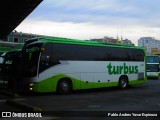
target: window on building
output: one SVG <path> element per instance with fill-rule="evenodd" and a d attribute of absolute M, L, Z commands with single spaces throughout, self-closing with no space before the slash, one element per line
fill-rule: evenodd
<path fill-rule="evenodd" d="M 29 39 L 24 38 L 25 39 L 22 39 L 23 44 L 24 43 Z"/>
<path fill-rule="evenodd" d="M 18 43 L 18 38 L 14 38 L 14 42 Z"/>

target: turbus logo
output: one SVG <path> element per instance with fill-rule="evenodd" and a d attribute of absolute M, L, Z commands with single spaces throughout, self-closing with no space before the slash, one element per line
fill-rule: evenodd
<path fill-rule="evenodd" d="M 115 74 L 137 74 L 138 72 L 138 66 L 127 66 L 125 62 L 122 66 L 114 66 L 110 63 L 107 67 L 108 68 L 108 72 L 110 75 Z"/>

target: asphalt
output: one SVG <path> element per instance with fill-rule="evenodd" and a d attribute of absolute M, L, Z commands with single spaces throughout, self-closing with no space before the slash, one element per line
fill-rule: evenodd
<path fill-rule="evenodd" d="M 84 112 L 89 111 L 144 111 L 149 112 L 151 111 L 160 112 L 160 79 L 158 80 L 148 80 L 147 84 L 142 85 L 134 86 L 125 90 L 120 90 L 116 88 L 111 88 L 96 90 L 90 90 L 74 92 L 72 94 L 66 95 L 57 95 L 52 93 L 40 94 L 29 94 L 25 95 L 21 94 L 16 97 L 12 95 L 12 91 L 4 93 L 5 90 L 2 90 L 3 95 L 9 96 L 4 99 L 0 99 L 5 101 L 6 105 L 12 106 L 20 110 L 22 110 L 28 112 L 47 112 L 51 114 L 54 112 L 58 112 L 61 111 L 61 113 L 75 114 L 77 114 L 77 113 L 72 111 L 81 111 L 80 113 L 84 114 Z M 69 113 L 67 111 L 71 111 L 73 112 Z M 89 118 L 85 118 L 83 119 L 87 119 Z M 76 116 L 75 119 L 77 118 L 78 119 Z M 67 116 L 66 114 L 64 115 Z"/>
<path fill-rule="evenodd" d="M 10 90 L 5 87 L 1 86 L 0 89 L 0 94 L 7 96 L 9 96 L 5 99 L 0 99 L 2 103 L 3 102 L 4 102 L 8 105 L 15 107 L 24 111 L 31 112 L 41 112 L 42 110 L 42 109 L 26 103 L 25 102 L 26 99 L 20 98 L 22 97 L 18 94 L 16 93 L 12 93 L 14 92 Z"/>
<path fill-rule="evenodd" d="M 10 100 L 6 100 L 6 104 L 17 107 L 18 108 L 22 109 L 28 112 L 42 112 L 42 109 L 31 105 L 24 102 L 26 101 L 21 102 L 23 101 L 22 100 L 12 99 L 8 99 Z"/>

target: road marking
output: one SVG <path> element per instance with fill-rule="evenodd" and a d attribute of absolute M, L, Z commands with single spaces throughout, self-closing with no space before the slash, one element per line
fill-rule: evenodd
<path fill-rule="evenodd" d="M 21 100 L 19 101 L 23 100 L 27 100 L 28 99 L 18 98 L 13 100 Z M 1 101 L 0 99 L 0 103 L 5 102 L 6 102 L 6 99 L 2 99 Z"/>
<path fill-rule="evenodd" d="M 91 105 L 87 107 L 94 108 L 103 107 L 101 106 L 103 105 Z"/>
<path fill-rule="evenodd" d="M 20 98 L 16 98 L 16 99 L 13 100 L 26 100 L 28 99 Z"/>
<path fill-rule="evenodd" d="M 5 102 L 7 100 L 5 99 L 1 100 L 0 99 L 0 103 Z"/>

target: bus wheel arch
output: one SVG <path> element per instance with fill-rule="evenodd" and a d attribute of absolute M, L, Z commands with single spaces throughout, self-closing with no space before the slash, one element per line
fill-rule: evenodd
<path fill-rule="evenodd" d="M 58 81 L 57 86 L 56 92 L 60 94 L 67 94 L 71 92 L 73 88 L 72 85 L 73 87 L 72 80 L 69 78 L 62 78 Z"/>
<path fill-rule="evenodd" d="M 118 84 L 118 86 L 120 89 L 124 89 L 128 87 L 129 83 L 128 85 L 129 80 L 127 75 L 123 75 L 121 76 L 120 76 Z"/>

